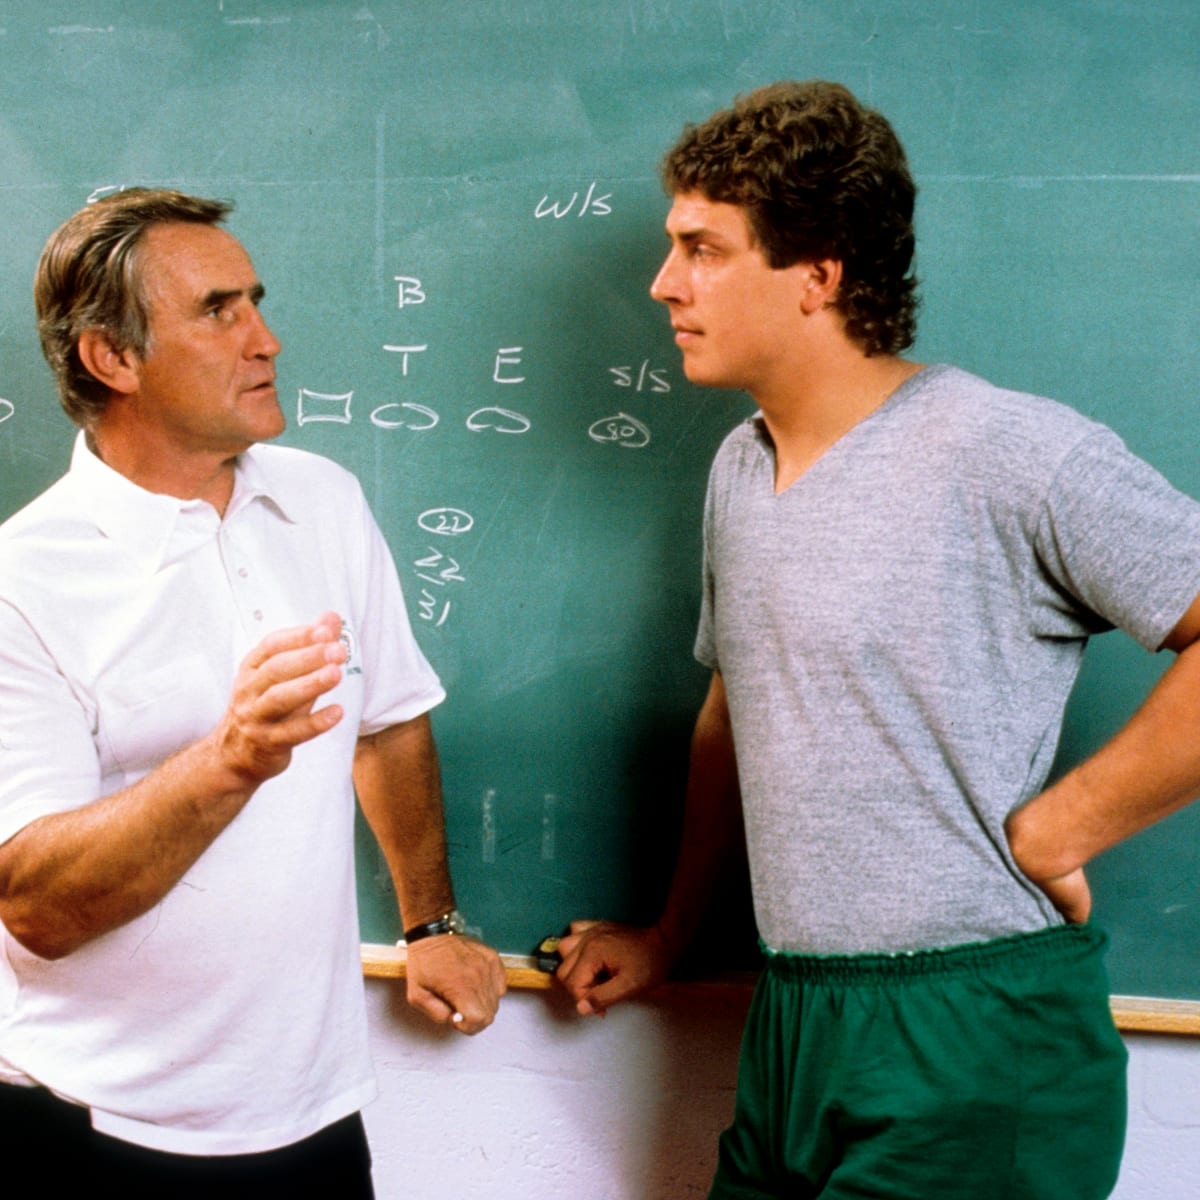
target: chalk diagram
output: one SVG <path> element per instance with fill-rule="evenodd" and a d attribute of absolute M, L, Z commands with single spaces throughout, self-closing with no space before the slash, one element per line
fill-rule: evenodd
<path fill-rule="evenodd" d="M 377 407 L 370 415 L 371 422 L 381 429 L 407 429 L 420 432 L 435 428 L 439 424 L 440 418 L 436 412 L 426 406 L 410 402 L 393 402 Z"/>
<path fill-rule="evenodd" d="M 453 557 L 434 542 L 464 538 L 475 528 L 475 518 L 464 509 L 446 506 L 426 509 L 415 522 L 431 540 L 410 563 L 419 590 L 416 603 L 419 620 L 437 628 L 445 626 L 467 577 L 462 565 L 464 550 Z M 521 438 L 534 431 L 534 420 L 516 405 L 485 404 L 463 417 L 448 418 L 439 408 L 412 400 L 388 399 L 365 408 L 370 424 L 380 431 L 425 434 L 461 420 L 469 433 Z M 622 409 L 594 421 L 594 412 L 583 416 L 578 426 L 581 443 L 637 451 L 649 446 L 652 439 L 650 425 L 626 411 Z M 315 424 L 352 425 L 354 417 L 355 390 L 329 391 L 300 387 L 297 402 L 297 421 L 300 426 Z M 534 209 L 534 220 L 603 217 L 612 213 L 612 193 L 600 192 L 595 180 L 583 195 L 575 190 L 569 197 L 544 195 Z M 672 391 L 667 370 L 640 356 L 606 369 L 608 384 L 632 393 L 665 395 Z M 523 344 L 497 345 L 490 363 L 490 385 L 512 389 L 527 386 L 526 349 Z M 397 364 L 400 381 L 421 373 L 430 344 L 405 335 L 380 347 Z M 438 303 L 419 274 L 395 274 L 394 309 L 402 313 Z M 547 794 L 543 816 L 542 853 L 548 860 L 555 856 L 556 797 Z M 495 854 L 494 792 L 484 802 L 484 858 Z M 408 328 L 415 332 L 421 328 L 419 323 Z"/>
<path fill-rule="evenodd" d="M 426 555 L 414 561 L 413 567 L 422 584 L 417 604 L 419 619 L 440 628 L 445 624 L 452 607 L 452 593 L 458 585 L 467 582 L 457 559 L 431 545 Z M 423 511 L 417 519 L 418 527 L 433 536 L 458 537 L 469 533 L 475 525 L 474 518 L 464 510 L 451 507 L 441 507 Z"/>
<path fill-rule="evenodd" d="M 322 393 L 301 387 L 299 391 L 297 419 L 299 425 L 324 422 L 348 425 L 352 421 L 351 410 L 353 391 L 342 393 Z"/>
<path fill-rule="evenodd" d="M 599 443 L 612 443 L 625 448 L 634 449 L 642 449 L 650 443 L 651 435 L 648 426 L 622 411 L 614 416 L 604 418 L 592 424 L 588 430 L 588 437 Z"/>
<path fill-rule="evenodd" d="M 522 434 L 528 432 L 532 426 L 530 420 L 522 414 L 496 406 L 480 408 L 466 419 L 466 427 L 473 432 L 482 432 L 490 430 L 502 434 Z"/>
<path fill-rule="evenodd" d="M 418 518 L 418 526 L 430 534 L 446 536 L 459 536 L 470 531 L 474 525 L 474 518 L 464 510 L 447 507 L 426 510 Z"/>

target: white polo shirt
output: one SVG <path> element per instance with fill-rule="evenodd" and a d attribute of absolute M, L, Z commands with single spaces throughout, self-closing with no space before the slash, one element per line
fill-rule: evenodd
<path fill-rule="evenodd" d="M 0 843 L 40 816 L 79 807 L 134 782 L 173 752 L 213 729 L 226 707 L 238 663 L 269 631 L 308 623 L 330 609 L 341 614 L 352 653 L 338 688 L 323 700 L 346 709 L 338 727 L 295 750 L 289 770 L 264 785 L 172 891 L 152 911 L 53 963 L 31 955 L 0 926 L 0 1078 L 40 1084 L 91 1109 L 97 1129 L 152 1148 L 195 1154 L 253 1153 L 295 1141 L 356 1110 L 375 1094 L 366 1043 L 354 884 L 352 758 L 357 738 L 422 714 L 445 696 L 413 638 L 391 556 L 354 477 L 329 460 L 287 448 L 258 445 L 240 458 L 234 493 L 223 521 L 210 505 L 147 493 L 96 459 L 79 436 L 68 474 L 0 528 Z"/>

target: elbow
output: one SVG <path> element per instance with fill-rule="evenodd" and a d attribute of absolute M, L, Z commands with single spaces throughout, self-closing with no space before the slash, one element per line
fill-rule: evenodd
<path fill-rule="evenodd" d="M 37 870 L 30 867 L 29 856 L 18 853 L 22 844 L 19 836 L 0 846 L 0 922 L 11 938 L 33 955 L 51 961 L 63 958 L 84 944 L 89 938 L 79 918 L 80 914 L 45 887 Z"/>
<path fill-rule="evenodd" d="M 1004 825 L 1013 861 L 1026 877 L 1038 884 L 1065 875 L 1081 866 L 1085 860 L 1076 856 L 1067 831 L 1043 819 L 1042 805 L 1036 800 L 1010 814 Z"/>
<path fill-rule="evenodd" d="M 10 937 L 33 955 L 50 961 L 63 958 L 88 941 L 77 920 L 72 920 L 71 913 L 39 891 L 22 885 L 19 872 L 12 871 L 10 863 L 0 858 L 0 922 Z"/>
<path fill-rule="evenodd" d="M 54 961 L 65 957 L 81 946 L 87 940 L 56 923 L 48 921 L 29 906 L 0 900 L 0 921 L 10 936 L 26 950 L 37 957 L 49 961 Z"/>
<path fill-rule="evenodd" d="M 26 938 L 13 934 L 14 938 L 27 950 L 33 955 L 45 961 L 56 961 L 66 957 L 83 943 L 67 942 L 62 940 L 44 939 L 31 936 Z"/>

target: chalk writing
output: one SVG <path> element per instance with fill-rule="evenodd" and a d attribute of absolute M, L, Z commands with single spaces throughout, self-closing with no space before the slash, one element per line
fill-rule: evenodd
<path fill-rule="evenodd" d="M 634 367 L 628 366 L 620 366 L 608 368 L 613 378 L 614 387 L 631 388 L 638 392 L 647 391 L 658 393 L 670 393 L 671 387 L 665 376 L 665 368 L 651 368 L 649 360 L 644 360 L 635 375 Z"/>
<path fill-rule="evenodd" d="M 444 536 L 459 536 L 470 531 L 474 525 L 474 518 L 468 513 L 462 510 L 448 507 L 426 510 L 418 518 L 418 525 L 425 531 L 432 534 Z"/>
<path fill-rule="evenodd" d="M 422 585 L 418 601 L 419 619 L 440 628 L 445 624 L 451 612 L 453 591 L 466 582 L 461 563 L 444 551 L 430 544 L 425 555 L 415 560 L 413 564 L 415 572 Z M 425 531 L 439 536 L 456 537 L 468 533 L 475 524 L 471 515 L 460 509 L 440 508 L 425 511 L 418 518 L 418 525 Z"/>
<path fill-rule="evenodd" d="M 335 394 L 318 392 L 305 388 L 299 388 L 297 415 L 298 424 L 302 426 L 310 423 L 327 422 L 347 424 L 351 423 L 351 403 L 354 391 Z"/>
<path fill-rule="evenodd" d="M 384 345 L 383 349 L 388 352 L 401 354 L 402 375 L 407 377 L 408 371 L 409 360 L 408 355 L 422 352 L 427 349 L 427 345 L 413 345 L 409 346 L 393 345 Z"/>
<path fill-rule="evenodd" d="M 441 593 L 430 591 L 428 587 L 422 588 L 419 603 L 420 619 L 434 623 L 436 627 L 441 627 L 449 615 L 452 603 L 444 594 L 449 585 L 466 582 L 458 561 L 433 547 L 429 547 L 429 554 L 414 562 L 418 578 L 432 587 L 442 589 Z"/>
<path fill-rule="evenodd" d="M 15 407 L 11 402 L 6 399 L 0 398 L 0 423 L 2 423 L 10 418 L 15 413 Z"/>
<path fill-rule="evenodd" d="M 466 427 L 473 432 L 482 432 L 488 430 L 504 434 L 522 434 L 528 432 L 532 426 L 530 420 L 522 414 L 499 407 L 486 407 L 475 411 L 466 419 Z"/>
<path fill-rule="evenodd" d="M 393 278 L 398 285 L 398 308 L 402 309 L 409 305 L 423 304 L 426 299 L 421 280 L 415 277 L 398 275 Z"/>
<path fill-rule="evenodd" d="M 579 199 L 579 192 L 575 191 L 569 200 L 551 200 L 547 192 L 535 206 L 534 211 L 535 220 L 551 216 L 556 220 L 568 217 L 574 210 L 577 217 L 610 215 L 612 211 L 611 203 L 612 193 L 596 196 L 597 183 L 593 180 L 585 196 L 576 211 L 576 204 Z"/>
<path fill-rule="evenodd" d="M 441 603 L 440 613 L 438 612 L 439 598 L 426 589 L 422 589 L 418 601 L 419 619 L 432 623 L 439 629 L 448 618 L 452 604 L 448 599 Z"/>
<path fill-rule="evenodd" d="M 648 427 L 628 414 L 622 412 L 595 422 L 588 428 L 588 437 L 599 443 L 612 443 L 626 448 L 641 449 L 649 444 L 651 437 Z"/>
<path fill-rule="evenodd" d="M 521 360 L 520 357 L 523 347 L 517 346 L 508 348 L 502 348 L 497 351 L 493 375 L 494 382 L 504 384 L 517 384 L 525 381 L 525 376 L 517 376 L 501 377 L 501 366 L 509 366 L 519 364 Z"/>
<path fill-rule="evenodd" d="M 381 429 L 407 429 L 415 431 L 424 431 L 434 428 L 439 422 L 440 418 L 435 411 L 423 405 L 409 402 L 394 402 L 378 406 L 370 415 L 371 422 Z M 405 411 L 416 414 L 416 417 L 408 416 Z"/>
<path fill-rule="evenodd" d="M 435 585 L 443 586 L 451 582 L 465 582 L 458 561 L 429 546 L 430 554 L 425 558 L 416 560 L 415 566 L 425 572 L 436 572 L 436 574 L 419 574 L 419 577 Z"/>

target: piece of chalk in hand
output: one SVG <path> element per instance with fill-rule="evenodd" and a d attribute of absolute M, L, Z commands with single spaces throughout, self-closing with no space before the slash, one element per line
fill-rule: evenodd
<path fill-rule="evenodd" d="M 461 1024 L 465 1020 L 463 1012 L 454 1012 L 452 1018 L 452 1022 L 457 1025 Z"/>

